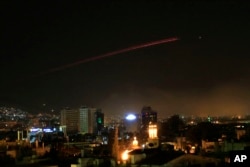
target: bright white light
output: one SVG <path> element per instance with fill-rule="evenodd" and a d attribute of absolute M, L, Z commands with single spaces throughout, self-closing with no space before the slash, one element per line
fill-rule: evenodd
<path fill-rule="evenodd" d="M 136 118 L 136 116 L 132 114 L 130 114 L 125 118 L 128 120 L 135 120 Z"/>

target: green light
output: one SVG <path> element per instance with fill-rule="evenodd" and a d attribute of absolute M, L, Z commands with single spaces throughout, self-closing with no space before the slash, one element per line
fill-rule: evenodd
<path fill-rule="evenodd" d="M 102 123 L 102 119 L 99 117 L 97 121 L 100 125 Z"/>

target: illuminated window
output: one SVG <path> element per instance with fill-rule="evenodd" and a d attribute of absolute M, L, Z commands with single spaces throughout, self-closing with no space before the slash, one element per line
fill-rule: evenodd
<path fill-rule="evenodd" d="M 149 125 L 149 131 L 148 129 L 149 134 L 149 138 L 157 138 L 157 125 Z"/>

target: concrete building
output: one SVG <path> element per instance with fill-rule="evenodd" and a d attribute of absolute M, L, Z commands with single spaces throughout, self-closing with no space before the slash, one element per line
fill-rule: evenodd
<path fill-rule="evenodd" d="M 85 133 L 93 133 L 98 134 L 98 132 L 99 130 L 100 132 L 104 125 L 103 121 L 104 119 L 104 115 L 101 111 L 101 109 L 100 109 L 85 107 L 86 106 L 79 108 L 80 112 L 80 132 Z"/>
<path fill-rule="evenodd" d="M 143 138 L 148 138 L 148 131 L 149 125 L 156 125 L 157 123 L 157 112 L 153 111 L 151 107 L 149 106 L 145 106 L 142 108 L 141 115 L 141 131 Z"/>
<path fill-rule="evenodd" d="M 98 109 L 95 113 L 95 119 L 94 124 L 95 122 L 94 127 L 94 133 L 98 135 L 101 135 L 101 133 L 104 128 L 104 113 L 102 113 L 101 109 Z"/>
<path fill-rule="evenodd" d="M 103 120 L 104 114 L 100 112 L 102 111 L 100 109 L 98 110 L 95 108 L 91 108 L 84 106 L 77 109 L 72 109 L 66 108 L 62 110 L 61 111 L 61 125 L 65 127 L 66 127 L 66 132 L 67 134 L 71 133 L 95 133 L 103 127 Z"/>
<path fill-rule="evenodd" d="M 65 108 L 61 110 L 61 125 L 66 127 L 66 131 L 64 131 L 65 135 L 67 134 L 74 133 L 78 132 L 79 130 L 79 122 L 80 124 L 79 115 L 79 110 L 72 109 L 68 108 Z"/>
<path fill-rule="evenodd" d="M 79 129 L 80 127 L 79 132 L 82 133 L 93 133 L 93 128 L 90 127 L 93 127 L 93 124 L 91 124 L 93 118 L 92 117 L 94 116 L 92 116 L 90 111 L 89 108 L 84 106 L 85 107 L 81 107 L 79 110 L 79 114 L 80 124 Z"/>
<path fill-rule="evenodd" d="M 142 125 L 147 126 L 150 124 L 157 124 L 157 112 L 152 110 L 153 109 L 149 106 L 144 106 L 142 109 L 141 113 L 141 117 Z"/>

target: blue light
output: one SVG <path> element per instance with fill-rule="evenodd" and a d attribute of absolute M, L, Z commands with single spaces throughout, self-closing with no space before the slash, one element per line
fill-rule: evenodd
<path fill-rule="evenodd" d="M 45 132 L 53 132 L 51 129 L 47 128 L 42 130 Z"/>
<path fill-rule="evenodd" d="M 136 118 L 136 116 L 132 114 L 130 114 L 125 118 L 128 120 L 135 120 Z"/>

